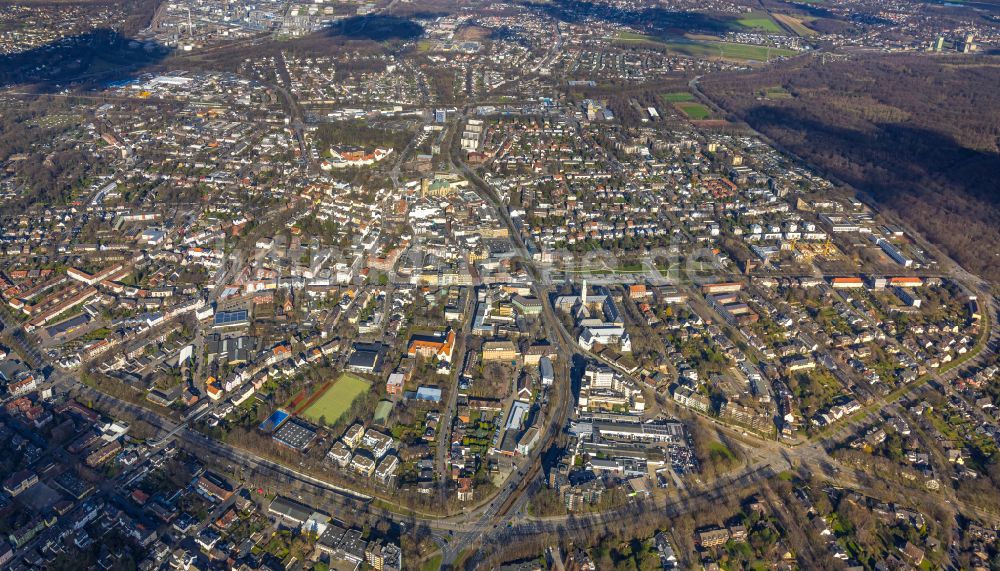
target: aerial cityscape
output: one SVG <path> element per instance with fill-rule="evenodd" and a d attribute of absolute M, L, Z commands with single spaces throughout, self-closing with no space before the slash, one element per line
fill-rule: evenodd
<path fill-rule="evenodd" d="M 494 570 L 1000 570 L 1000 162 L 1000 1 L 980 0 L 0 0 L 0 570 Z"/>

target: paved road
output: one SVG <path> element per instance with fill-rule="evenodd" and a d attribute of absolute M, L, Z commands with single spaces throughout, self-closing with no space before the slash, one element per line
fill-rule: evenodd
<path fill-rule="evenodd" d="M 450 388 L 448 400 L 441 412 L 441 417 L 437 439 L 435 457 L 435 472 L 443 476 L 448 473 L 446 469 L 451 450 L 452 432 L 454 421 L 455 408 L 457 404 L 458 392 L 458 382 L 461 371 L 466 348 L 465 343 L 465 338 L 471 331 L 472 320 L 470 310 L 473 306 L 473 292 L 468 287 L 463 314 L 466 318 L 464 326 L 460 332 L 456 332 L 456 342 L 452 354 Z"/>
<path fill-rule="evenodd" d="M 443 549 L 445 563 L 452 563 L 466 550 L 480 543 L 500 544 L 513 538 L 562 529 L 575 529 L 626 521 L 635 515 L 637 509 L 648 509 L 647 504 L 634 504 L 618 510 L 586 517 L 562 516 L 551 518 L 527 518 L 519 515 L 532 491 L 540 484 L 541 468 L 540 454 L 552 444 L 561 432 L 569 415 L 572 395 L 567 378 L 554 388 L 544 423 L 545 433 L 542 442 L 522 464 L 518 473 L 510 478 L 494 497 L 464 513 L 448 517 L 419 516 L 437 533 Z M 190 428 L 189 423 L 167 418 L 141 406 L 117 400 L 83 386 L 73 377 L 56 371 L 52 382 L 75 389 L 100 402 L 110 399 L 110 407 L 126 410 L 166 433 L 159 446 L 176 437 L 197 451 L 230 461 L 296 486 L 346 508 L 375 514 L 402 522 L 412 518 L 372 506 L 369 496 L 333 484 L 313 476 L 210 439 Z M 837 467 L 823 445 L 910 393 L 905 391 L 874 402 L 863 415 L 839 428 L 823 440 L 790 448 L 777 442 L 759 441 L 750 451 L 750 465 L 729 477 L 698 485 L 690 485 L 676 497 L 657 507 L 669 515 L 689 510 L 693 499 L 711 499 L 769 477 L 779 471 L 800 465 Z M 459 158 L 452 157 L 454 168 L 464 174 L 484 198 L 495 206 L 502 221 L 508 228 L 515 248 L 533 281 L 532 291 L 543 303 L 542 319 L 550 338 L 558 348 L 560 365 L 567 367 L 574 357 L 594 357 L 578 347 L 553 310 L 539 271 L 532 261 L 522 237 L 496 193 Z M 33 365 L 42 366 L 46 360 L 16 324 L 9 327 L 0 313 L 0 321 L 11 333 Z M 849 469 L 828 472 L 831 479 L 849 484 L 853 481 Z M 957 369 L 935 378 L 945 385 L 957 373 Z M 993 323 L 993 302 L 988 298 L 989 324 Z M 733 436 L 742 438 L 740 431 L 719 426 Z M 191 421 L 214 410 L 211 405 Z M 994 338 L 996 326 L 991 324 Z"/>
<path fill-rule="evenodd" d="M 532 279 L 531 287 L 534 296 L 542 301 L 543 310 L 540 316 L 547 335 L 557 351 L 559 366 L 567 372 L 553 387 L 548 406 L 539 422 L 544 428 L 543 437 L 526 459 L 521 460 L 517 473 L 511 475 L 500 491 L 479 513 L 479 517 L 471 522 L 471 527 L 465 526 L 462 533 L 443 548 L 443 564 L 450 565 L 464 551 L 480 540 L 491 525 L 500 525 L 509 520 L 512 514 L 520 511 L 531 487 L 541 476 L 541 454 L 549 448 L 562 431 L 571 411 L 572 392 L 568 373 L 575 356 L 581 354 L 553 310 L 547 289 L 543 288 L 542 278 L 531 257 L 517 227 L 513 222 L 506 207 L 494 190 L 469 168 L 455 152 L 455 146 L 450 144 L 449 159 L 453 169 L 463 173 L 483 199 L 492 204 L 501 220 L 507 228 L 521 262 Z"/>
<path fill-rule="evenodd" d="M 921 389 L 925 382 L 919 382 L 885 397 L 877 398 L 866 406 L 863 413 L 849 420 L 835 425 L 823 439 L 791 448 L 776 441 L 754 441 L 754 447 L 747 450 L 754 461 L 750 466 L 739 472 L 737 479 L 751 479 L 760 474 L 764 468 L 782 470 L 805 466 L 824 475 L 829 481 L 857 488 L 860 484 L 850 468 L 841 465 L 826 452 L 826 447 L 832 443 L 837 442 L 891 405 Z M 972 365 L 989 353 L 989 349 L 944 374 L 935 374 L 931 377 L 946 387 L 962 369 Z M 683 497 L 692 498 L 715 494 L 728 485 L 725 481 L 718 481 L 707 485 L 684 490 Z M 988 320 L 984 325 L 990 328 L 986 348 L 996 341 L 999 329 L 993 321 L 994 302 L 988 295 L 982 300 Z M 549 527 L 537 527 L 529 523 L 510 528 L 509 532 L 499 532 L 501 538 L 508 534 L 530 534 L 553 530 Z M 967 503 L 958 504 L 966 513 L 975 514 L 985 521 L 1000 522 L 1000 514 L 992 514 Z M 579 515 L 546 518 L 546 524 L 554 523 L 579 525 Z M 716 422 L 719 429 L 738 439 L 744 439 L 741 431 Z M 491 532 L 477 535 L 472 531 L 461 538 L 465 541 L 474 541 L 476 537 L 488 538 L 498 534 Z M 555 319 L 556 327 L 564 337 L 569 336 L 560 320 Z M 473 172 L 463 165 L 463 172 L 472 179 Z M 601 518 L 615 517 L 611 514 L 604 514 Z M 508 520 L 500 519 L 501 524 Z"/>

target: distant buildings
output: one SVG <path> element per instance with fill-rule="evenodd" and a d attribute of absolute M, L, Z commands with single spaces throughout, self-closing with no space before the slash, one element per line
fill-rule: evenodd
<path fill-rule="evenodd" d="M 321 168 L 325 170 L 334 169 L 339 169 L 351 167 L 369 166 L 381 161 L 392 154 L 393 149 L 377 148 L 370 152 L 359 150 L 330 149 L 330 159 L 321 163 Z"/>

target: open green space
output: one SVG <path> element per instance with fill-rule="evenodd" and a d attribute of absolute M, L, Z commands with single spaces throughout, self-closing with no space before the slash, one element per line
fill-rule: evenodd
<path fill-rule="evenodd" d="M 385 425 L 393 408 L 393 402 L 386 400 L 382 400 L 377 405 L 374 413 L 373 420 L 376 424 Z"/>
<path fill-rule="evenodd" d="M 661 98 L 665 101 L 669 103 L 676 103 L 688 101 L 694 101 L 694 95 L 688 92 L 671 92 L 661 95 Z"/>
<path fill-rule="evenodd" d="M 781 34 L 782 30 L 778 24 L 765 12 L 753 12 L 737 20 L 737 23 L 746 28 L 757 29 L 769 33 Z"/>
<path fill-rule="evenodd" d="M 420 566 L 421 571 L 436 571 L 441 568 L 441 565 L 443 557 L 439 552 L 432 557 L 422 562 Z"/>
<path fill-rule="evenodd" d="M 688 102 L 675 104 L 678 110 L 684 113 L 690 120 L 701 120 L 710 118 L 712 114 L 710 110 L 705 105 L 694 102 Z"/>
<path fill-rule="evenodd" d="M 709 443 L 708 448 L 709 453 L 713 458 L 724 459 L 728 461 L 735 461 L 736 459 L 734 454 L 724 443 L 716 441 Z"/>
<path fill-rule="evenodd" d="M 643 271 L 643 265 L 637 261 L 632 263 L 625 263 L 619 264 L 617 271 L 620 272 L 631 273 L 635 273 Z"/>
<path fill-rule="evenodd" d="M 787 90 L 780 86 L 775 86 L 773 87 L 769 87 L 764 90 L 764 96 L 769 99 L 786 99 L 792 97 L 791 93 L 787 91 Z"/>
<path fill-rule="evenodd" d="M 766 61 L 778 57 L 795 55 L 796 51 L 779 48 L 770 48 L 766 46 L 751 45 L 728 42 L 671 42 L 667 44 L 669 49 L 686 55 L 708 57 L 715 55 L 728 59 Z"/>
<path fill-rule="evenodd" d="M 368 392 L 371 386 L 370 382 L 350 373 L 342 373 L 334 383 L 318 398 L 301 413 L 303 417 L 318 423 L 322 417 L 328 425 L 336 423 L 356 399 Z"/>
<path fill-rule="evenodd" d="M 647 42 L 666 47 L 670 52 L 691 57 L 709 58 L 716 57 L 727 59 L 746 61 L 767 61 L 774 58 L 791 56 L 797 53 L 792 50 L 763 46 L 711 40 L 697 40 L 682 38 L 664 39 L 632 32 L 621 32 L 617 37 L 618 41 L 629 42 Z"/>
<path fill-rule="evenodd" d="M 651 41 L 655 42 L 660 40 L 652 36 L 627 31 L 623 31 L 618 33 L 617 39 L 625 41 Z"/>

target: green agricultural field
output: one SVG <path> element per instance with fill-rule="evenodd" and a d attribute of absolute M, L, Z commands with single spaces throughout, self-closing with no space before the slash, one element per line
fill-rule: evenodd
<path fill-rule="evenodd" d="M 769 33 L 781 34 L 783 31 L 779 25 L 766 13 L 762 12 L 753 12 L 744 17 L 737 20 L 738 24 L 746 28 L 757 29 Z"/>
<path fill-rule="evenodd" d="M 699 103 L 691 102 L 674 104 L 675 106 L 691 120 L 703 120 L 711 117 L 711 111 L 706 106 Z"/>
<path fill-rule="evenodd" d="M 793 50 L 727 42 L 707 42 L 668 42 L 667 45 L 670 50 L 695 57 L 707 57 L 716 56 L 727 59 L 742 60 L 765 61 L 778 57 L 796 55 Z"/>
<path fill-rule="evenodd" d="M 331 425 L 337 422 L 350 407 L 355 400 L 369 391 L 371 387 L 370 382 L 350 373 L 343 373 L 318 399 L 302 412 L 302 416 L 317 423 L 321 418 L 325 418 L 326 423 Z"/>
<path fill-rule="evenodd" d="M 665 101 L 669 103 L 674 103 L 690 101 L 694 101 L 694 95 L 688 92 L 672 92 L 661 95 L 661 98 Z"/>
<path fill-rule="evenodd" d="M 745 61 L 764 61 L 783 56 L 787 57 L 797 54 L 792 50 L 763 46 L 711 40 L 679 38 L 673 39 L 663 39 L 652 36 L 628 32 L 620 32 L 616 39 L 621 42 L 636 43 L 649 43 L 667 47 L 669 52 L 699 58 L 709 58 L 716 57 L 726 59 Z"/>

